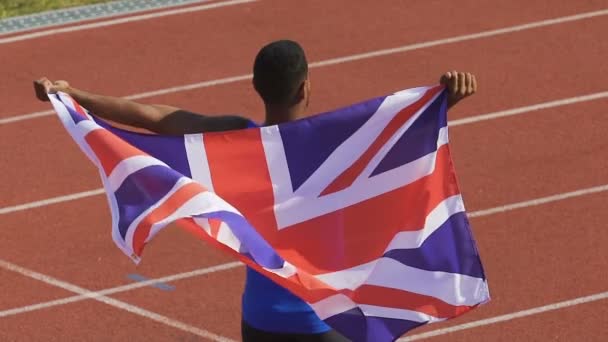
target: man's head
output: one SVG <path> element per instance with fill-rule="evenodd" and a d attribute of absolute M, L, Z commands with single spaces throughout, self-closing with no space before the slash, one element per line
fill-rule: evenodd
<path fill-rule="evenodd" d="M 310 82 L 308 78 L 308 65 L 304 51 L 298 43 L 288 40 L 279 40 L 264 46 L 258 53 L 255 59 L 253 70 L 254 75 L 253 82 L 254 87 L 264 102 L 267 108 L 279 113 L 284 112 L 286 116 L 293 116 L 300 113 L 292 113 L 302 111 L 307 107 L 310 94 Z"/>

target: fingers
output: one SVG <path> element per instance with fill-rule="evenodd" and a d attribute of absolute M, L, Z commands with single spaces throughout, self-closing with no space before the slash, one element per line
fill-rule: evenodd
<path fill-rule="evenodd" d="M 440 84 L 445 86 L 449 86 L 449 81 L 450 83 L 453 76 L 452 72 L 445 72 L 440 78 Z"/>
<path fill-rule="evenodd" d="M 455 95 L 459 97 L 465 97 L 474 94 L 477 90 L 477 81 L 475 75 L 468 73 L 462 72 L 452 71 L 444 74 L 440 79 L 440 84 L 446 86 L 450 94 Z"/>
<path fill-rule="evenodd" d="M 47 94 L 52 86 L 52 83 L 48 78 L 44 77 L 34 81 L 34 86 L 36 97 L 41 101 L 48 101 L 48 98 Z"/>
<path fill-rule="evenodd" d="M 472 94 L 476 93 L 477 91 L 477 81 L 475 75 L 472 75 L 472 81 L 471 85 L 472 89 Z"/>
<path fill-rule="evenodd" d="M 478 88 L 476 77 L 471 73 L 452 71 L 444 73 L 440 79 L 440 84 L 446 87 L 448 91 L 448 108 L 450 108 L 461 100 L 477 92 L 477 86 Z"/>
<path fill-rule="evenodd" d="M 68 92 L 69 87 L 69 83 L 67 81 L 59 80 L 60 81 L 55 81 L 52 85 L 48 90 L 48 93 L 54 94 L 58 92 Z"/>
<path fill-rule="evenodd" d="M 465 79 L 466 89 L 466 94 L 470 94 L 469 95 L 473 93 L 473 75 L 469 74 L 471 73 L 466 73 L 465 75 L 466 81 Z"/>
<path fill-rule="evenodd" d="M 69 88 L 69 83 L 63 80 L 52 82 L 47 77 L 43 77 L 33 82 L 36 97 L 41 101 L 49 101 L 47 94 L 54 94 L 58 92 L 67 92 Z"/>
<path fill-rule="evenodd" d="M 458 77 L 458 73 L 455 71 L 454 71 L 450 73 L 451 75 L 450 79 L 448 83 L 448 89 L 451 94 L 456 94 L 458 91 L 458 84 L 459 86 Z"/>
<path fill-rule="evenodd" d="M 56 82 L 50 86 L 47 90 L 47 93 L 51 94 L 55 94 L 60 91 L 61 91 L 61 86 Z"/>
<path fill-rule="evenodd" d="M 448 71 L 447 73 L 445 73 L 441 76 L 439 81 L 440 85 L 448 86 L 447 85 L 448 81 L 451 75 Z"/>
<path fill-rule="evenodd" d="M 459 74 L 458 72 L 458 88 L 457 93 L 463 97 L 467 95 L 467 90 L 466 77 L 465 73 L 460 72 Z"/>
<path fill-rule="evenodd" d="M 45 91 L 49 89 L 52 85 L 52 83 L 48 78 L 44 77 L 36 81 Z"/>
<path fill-rule="evenodd" d="M 52 86 L 49 90 L 50 93 L 55 93 L 59 91 L 66 91 L 66 90 L 69 86 L 68 82 L 63 80 L 57 80 L 59 81 L 55 81 Z"/>

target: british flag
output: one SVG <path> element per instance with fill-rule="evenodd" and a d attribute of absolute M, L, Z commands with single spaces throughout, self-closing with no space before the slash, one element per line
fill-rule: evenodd
<path fill-rule="evenodd" d="M 455 317 L 489 300 L 488 285 L 468 221 L 451 160 L 448 139 L 446 92 L 442 86 L 414 88 L 285 124 L 225 132 L 186 135 L 181 137 L 141 134 L 118 129 L 94 117 L 66 94 L 48 95 L 62 122 L 79 146 L 99 169 L 112 213 L 114 242 L 138 263 L 146 243 L 167 224 L 175 222 L 285 287 L 309 303 L 321 319 L 354 341 L 393 341 L 414 327 Z"/>

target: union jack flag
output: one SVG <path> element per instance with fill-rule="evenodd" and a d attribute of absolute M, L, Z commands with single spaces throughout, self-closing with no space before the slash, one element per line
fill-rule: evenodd
<path fill-rule="evenodd" d="M 147 242 L 169 223 L 174 222 L 247 264 L 308 302 L 320 318 L 353 341 L 392 341 L 415 327 L 455 317 L 489 300 L 488 286 L 468 221 L 451 160 L 448 139 L 446 92 L 439 86 L 409 89 L 330 112 L 279 125 L 224 132 L 185 135 L 181 137 L 141 134 L 118 129 L 94 117 L 66 94 L 48 95 L 63 124 L 83 151 L 99 169 L 112 213 L 113 239 L 119 247 L 137 263 Z"/>

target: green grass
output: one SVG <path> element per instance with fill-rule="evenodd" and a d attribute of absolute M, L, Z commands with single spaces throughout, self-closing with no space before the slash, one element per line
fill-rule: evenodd
<path fill-rule="evenodd" d="M 110 0 L 0 0 L 0 19 L 17 16 L 41 12 L 50 10 L 83 5 L 110 2 Z"/>

